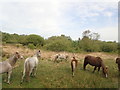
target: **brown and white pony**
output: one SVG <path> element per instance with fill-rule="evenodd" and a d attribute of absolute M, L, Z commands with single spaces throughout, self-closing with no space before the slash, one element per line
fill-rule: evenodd
<path fill-rule="evenodd" d="M 93 72 L 93 74 L 98 66 L 98 71 L 100 71 L 100 67 L 102 67 L 102 71 L 106 78 L 108 77 L 108 69 L 104 64 L 103 60 L 99 57 L 96 57 L 88 55 L 88 57 L 87 55 L 84 59 L 84 64 L 83 69 L 85 70 L 86 69 L 86 65 L 89 64 L 93 66 L 95 66 Z"/>
<path fill-rule="evenodd" d="M 15 54 L 7 60 L 2 62 L 0 62 L 0 74 L 5 73 L 7 73 L 8 77 L 7 80 L 8 78 L 7 83 L 10 84 L 10 78 L 12 73 L 12 69 L 13 69 L 15 64 L 19 58 L 23 59 L 23 56 L 19 55 L 21 54 L 17 52 L 15 52 Z"/>
<path fill-rule="evenodd" d="M 59 62 L 64 60 L 68 61 L 66 60 L 70 57 L 66 54 L 56 54 L 54 60 L 54 62 Z"/>
<path fill-rule="evenodd" d="M 72 72 L 72 76 L 74 76 L 74 72 L 77 66 L 78 61 L 75 59 L 75 57 L 73 57 L 73 59 L 71 61 L 71 66 Z"/>

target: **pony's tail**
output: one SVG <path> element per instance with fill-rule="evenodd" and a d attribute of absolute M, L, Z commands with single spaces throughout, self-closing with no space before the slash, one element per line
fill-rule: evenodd
<path fill-rule="evenodd" d="M 30 70 L 30 66 L 29 61 L 25 63 L 26 74 L 28 74 Z"/>

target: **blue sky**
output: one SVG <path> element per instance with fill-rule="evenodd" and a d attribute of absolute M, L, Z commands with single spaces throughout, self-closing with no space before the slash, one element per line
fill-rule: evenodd
<path fill-rule="evenodd" d="M 96 32 L 100 34 L 100 40 L 111 41 L 118 41 L 118 1 L 114 0 L 104 0 L 104 2 L 103 2 L 96 0 L 90 0 L 92 1 L 84 0 L 17 0 L 5 0 L 0 2 L 0 25 L 1 31 L 10 33 L 25 34 L 37 34 L 45 38 L 46 38 L 59 35 L 64 34 L 71 37 L 73 40 L 77 40 L 79 37 L 82 38 L 82 32 L 89 29 L 93 32 Z"/>

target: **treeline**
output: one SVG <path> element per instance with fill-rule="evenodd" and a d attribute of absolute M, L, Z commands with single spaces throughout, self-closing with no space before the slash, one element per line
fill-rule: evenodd
<path fill-rule="evenodd" d="M 87 30 L 82 33 L 83 34 L 81 40 L 79 37 L 78 40 L 72 40 L 70 36 L 60 35 L 62 36 L 53 36 L 47 39 L 45 39 L 42 37 L 38 35 L 33 34 L 29 35 L 24 35 L 12 34 L 1 32 L 2 34 L 2 41 L 4 45 L 6 43 L 11 44 L 15 44 L 19 45 L 26 46 L 31 49 L 39 48 L 47 50 L 56 51 L 60 51 L 77 52 L 118 52 L 118 43 L 114 41 L 115 42 L 109 42 L 97 40 L 101 37 L 100 36 L 98 33 L 92 33 L 91 31 Z"/>

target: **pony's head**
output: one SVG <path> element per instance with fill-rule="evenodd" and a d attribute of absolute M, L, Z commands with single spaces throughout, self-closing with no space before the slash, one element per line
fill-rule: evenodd
<path fill-rule="evenodd" d="M 103 73 L 107 79 L 108 75 L 108 66 L 107 66 L 103 68 Z"/>
<path fill-rule="evenodd" d="M 36 54 L 37 54 L 37 57 L 41 57 L 41 53 L 39 49 Z"/>
<path fill-rule="evenodd" d="M 16 52 L 15 53 L 15 58 L 19 59 L 23 59 L 24 57 L 21 55 L 20 54 L 18 51 Z"/>

